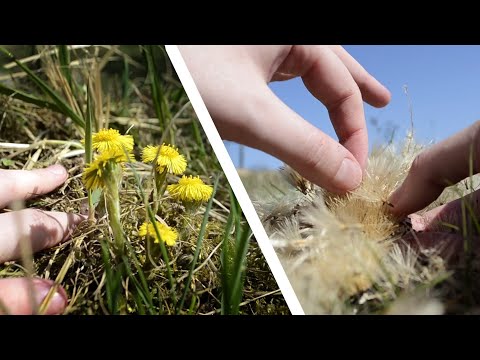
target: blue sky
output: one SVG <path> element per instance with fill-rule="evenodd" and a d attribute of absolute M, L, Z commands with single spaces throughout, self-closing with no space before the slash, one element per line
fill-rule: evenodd
<path fill-rule="evenodd" d="M 468 126 L 475 121 L 480 119 L 480 46 L 357 46 L 343 46 L 361 65 L 388 88 L 392 94 L 392 100 L 385 108 L 377 109 L 365 104 L 365 114 L 369 133 L 370 145 L 385 143 L 394 129 L 396 140 L 404 138 L 410 126 L 409 100 L 403 91 L 406 84 L 413 111 L 413 117 L 416 139 L 423 143 L 433 141 L 437 142 Z M 306 90 L 300 78 L 287 81 L 271 83 L 270 86 L 277 96 L 304 118 L 335 139 L 337 138 L 323 105 Z M 245 148 L 244 166 L 253 169 L 279 168 L 282 162 L 258 150 Z M 236 166 L 239 167 L 239 144 L 224 142 Z"/>

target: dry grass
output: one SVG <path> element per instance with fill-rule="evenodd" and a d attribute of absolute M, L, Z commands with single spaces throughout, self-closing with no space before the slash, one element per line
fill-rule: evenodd
<path fill-rule="evenodd" d="M 265 175 L 243 174 L 247 187 L 275 248 L 303 307 L 307 314 L 412 314 L 469 313 L 478 311 L 480 301 L 478 279 L 478 259 L 473 260 L 468 269 L 466 262 L 450 263 L 441 255 L 441 239 L 431 244 L 419 246 L 406 238 L 417 239 L 417 234 L 407 223 L 395 221 L 387 213 L 389 195 L 403 181 L 414 158 L 423 147 L 414 144 L 410 136 L 399 152 L 392 145 L 373 151 L 370 156 L 365 179 L 360 187 L 346 196 L 338 196 L 325 191 L 305 180 L 288 167 L 282 171 L 284 175 L 269 175 L 278 190 L 274 193 L 261 190 L 272 187 L 267 183 L 251 187 L 247 184 L 261 184 L 261 179 Z M 478 187 L 478 177 L 473 177 L 474 186 L 467 187 L 462 183 L 446 189 L 438 200 L 419 213 L 469 193 Z M 472 239 L 475 234 L 467 233 L 466 238 Z"/>

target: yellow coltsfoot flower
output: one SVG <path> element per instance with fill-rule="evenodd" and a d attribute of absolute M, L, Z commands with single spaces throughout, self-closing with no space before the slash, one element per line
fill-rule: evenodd
<path fill-rule="evenodd" d="M 104 186 L 105 176 L 112 176 L 112 174 L 105 174 L 108 163 L 116 164 L 131 161 L 135 161 L 134 155 L 130 154 L 126 155 L 122 150 L 116 149 L 114 150 L 107 150 L 96 156 L 95 159 L 92 163 L 88 164 L 84 171 L 82 178 L 87 190 L 93 190 Z"/>
<path fill-rule="evenodd" d="M 212 186 L 204 184 L 204 183 L 198 176 L 194 177 L 190 175 L 191 176 L 183 176 L 178 182 L 178 184 L 168 185 L 167 188 L 168 192 L 176 199 L 187 202 L 204 202 L 209 200 L 212 195 L 213 190 Z"/>
<path fill-rule="evenodd" d="M 102 129 L 97 133 L 92 133 L 92 147 L 100 152 L 115 150 L 119 150 L 123 152 L 129 152 L 133 150 L 134 142 L 132 135 L 121 135 L 118 130 L 114 129 Z"/>
<path fill-rule="evenodd" d="M 187 162 L 184 156 L 180 154 L 176 148 L 170 145 L 164 144 L 160 146 L 154 146 L 150 145 L 144 148 L 142 154 L 142 161 L 145 163 L 150 163 L 157 159 L 157 170 L 160 174 L 166 170 L 170 173 L 180 175 L 184 173 L 186 169 Z"/>
<path fill-rule="evenodd" d="M 178 237 L 178 233 L 175 229 L 168 226 L 160 222 L 156 221 L 156 225 L 162 241 L 166 243 L 166 245 L 171 246 L 175 245 L 176 241 Z M 139 237 L 146 237 L 147 235 L 152 238 L 153 238 L 155 243 L 159 243 L 161 239 L 157 237 L 154 226 L 150 221 L 150 223 L 144 222 L 139 229 Z"/>

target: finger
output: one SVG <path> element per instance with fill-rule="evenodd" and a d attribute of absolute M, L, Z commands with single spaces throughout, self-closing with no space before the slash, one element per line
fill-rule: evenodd
<path fill-rule="evenodd" d="M 286 73 L 278 72 L 279 71 L 275 72 L 271 79 L 272 82 L 277 81 L 286 81 L 297 77 L 299 75 Z"/>
<path fill-rule="evenodd" d="M 331 121 L 341 144 L 353 154 L 363 169 L 365 168 L 368 152 L 368 139 L 361 93 L 351 74 L 342 62 L 329 47 L 316 46 L 310 47 L 296 48 L 291 51 L 301 51 L 303 55 L 298 55 L 299 58 L 304 57 L 303 61 L 306 71 L 302 74 L 302 78 L 309 91 L 327 107 Z"/>
<path fill-rule="evenodd" d="M 393 215 L 400 217 L 413 213 L 425 207 L 437 198 L 441 194 L 445 187 L 452 185 L 469 176 L 469 160 L 473 159 L 473 174 L 478 173 L 479 167 L 480 144 L 479 141 L 480 122 L 476 122 L 472 126 L 437 144 L 419 154 L 414 161 L 406 178 L 402 184 L 391 196 L 389 200 L 392 205 L 391 210 Z"/>
<path fill-rule="evenodd" d="M 33 196 L 49 193 L 64 183 L 68 176 L 66 169 L 60 165 L 55 165 L 42 169 L 37 169 L 29 171 L 23 170 L 0 170 L 0 209 L 6 206 L 14 200 L 25 200 Z"/>
<path fill-rule="evenodd" d="M 201 62 L 191 60 L 189 66 L 197 86 L 220 133 L 225 140 L 232 140 L 262 150 L 282 160 L 311 181 L 333 192 L 343 193 L 356 187 L 361 183 L 362 172 L 358 162 L 351 152 L 300 117 L 275 96 L 266 83 L 269 77 L 247 58 L 243 58 L 241 54 L 235 54 L 242 59 L 242 65 L 234 70 L 230 67 L 220 67 L 206 58 L 206 54 L 198 52 L 197 56 L 203 57 Z M 286 73 L 298 73 L 294 68 L 291 72 L 287 67 L 296 62 L 288 61 L 284 68 Z M 223 54 L 223 60 L 230 62 L 239 60 Z M 331 51 L 327 49 L 340 65 L 348 72 L 341 62 Z M 366 132 L 363 137 L 365 141 L 365 151 L 362 157 L 367 158 Z M 214 73 L 219 82 L 212 82 L 211 77 Z M 222 93 L 222 101 L 218 101 L 218 90 Z M 193 58 L 193 51 L 188 57 Z M 350 81 L 354 83 L 350 75 Z"/>
<path fill-rule="evenodd" d="M 20 241 L 31 241 L 32 251 L 34 252 L 51 247 L 68 238 L 79 223 L 87 218 L 85 216 L 60 212 L 48 212 L 32 209 L 27 209 L 23 210 L 0 214 L 0 263 L 11 260 L 19 259 L 21 255 Z"/>
<path fill-rule="evenodd" d="M 47 295 L 50 290 L 54 285 L 53 281 L 44 279 L 10 278 L 6 279 L 0 279 L 0 314 L 23 315 L 31 315 L 35 311 L 34 306 L 38 308 Z M 45 314 L 50 315 L 62 314 L 67 304 L 67 296 L 63 288 L 58 286 L 50 301 Z M 36 303 L 33 307 L 32 300 Z"/>
<path fill-rule="evenodd" d="M 336 45 L 330 47 L 334 53 L 338 56 L 347 68 L 360 89 L 364 101 L 375 107 L 384 107 L 390 102 L 391 96 L 390 92 L 377 80 L 364 69 L 342 46 Z"/>
<path fill-rule="evenodd" d="M 237 100 L 229 102 L 232 106 L 229 112 L 242 119 L 241 126 L 231 133 L 231 140 L 240 141 L 246 145 L 262 150 L 284 161 L 306 178 L 328 190 L 337 193 L 344 193 L 357 187 L 362 179 L 362 171 L 354 156 L 340 144 L 306 121 L 293 111 L 274 95 L 272 91 L 264 84 L 258 84 L 259 91 L 252 96 L 244 94 L 245 101 L 240 105 Z"/>
<path fill-rule="evenodd" d="M 466 224 L 470 223 L 464 220 L 473 217 L 477 218 L 480 210 L 480 189 L 471 194 L 437 207 L 421 215 L 416 214 L 412 214 L 409 216 L 412 222 L 412 227 L 417 231 L 455 231 L 460 233 Z"/>
<path fill-rule="evenodd" d="M 460 199 L 455 200 L 444 205 L 435 208 L 421 215 L 417 214 L 409 214 L 414 232 L 406 238 L 409 242 L 417 250 L 428 250 L 435 249 L 439 255 L 450 263 L 457 263 L 462 259 L 465 254 L 464 247 L 465 239 L 461 232 L 464 225 L 462 211 L 462 202 L 468 201 L 471 208 L 474 212 L 478 211 L 479 207 L 478 201 L 480 196 L 480 191 L 477 191 L 472 194 Z M 471 241 L 472 249 L 477 255 L 480 250 L 480 240 L 477 233 L 469 232 L 468 235 Z"/>

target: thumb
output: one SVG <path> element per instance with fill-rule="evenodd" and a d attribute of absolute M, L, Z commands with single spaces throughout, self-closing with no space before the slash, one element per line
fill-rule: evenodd
<path fill-rule="evenodd" d="M 344 193 L 357 187 L 362 181 L 362 169 L 352 153 L 339 143 L 305 120 L 286 105 L 264 84 L 264 90 L 256 94 L 254 99 L 245 99 L 240 106 L 234 106 L 240 102 L 233 101 L 229 104 L 236 107 L 228 112 L 241 120 L 235 121 L 231 119 L 228 123 L 241 124 L 233 131 L 229 131 L 232 140 L 263 151 L 275 156 L 289 165 L 310 181 L 332 192 L 339 193 Z"/>
<path fill-rule="evenodd" d="M 26 278 L 8 278 L 6 279 L 0 279 L 0 314 L 23 315 L 30 315 L 34 313 L 32 306 L 32 299 L 38 308 L 47 295 L 54 283 L 53 281 L 44 279 L 34 279 L 30 280 Z M 49 305 L 45 314 L 50 315 L 62 314 L 67 304 L 67 296 L 63 288 L 58 287 L 50 301 Z"/>

